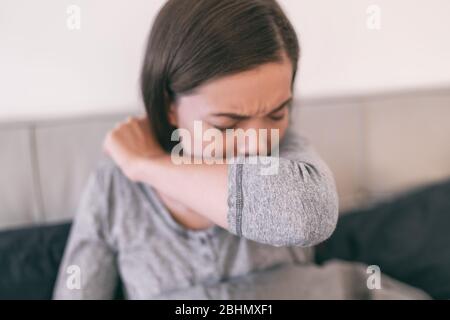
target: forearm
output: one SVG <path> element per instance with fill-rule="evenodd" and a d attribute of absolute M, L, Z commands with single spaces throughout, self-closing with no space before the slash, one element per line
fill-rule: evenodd
<path fill-rule="evenodd" d="M 204 164 L 188 164 L 178 165 L 171 161 L 170 155 L 161 157 L 141 160 L 139 166 L 139 180 L 151 185 L 161 193 L 182 203 L 192 210 L 210 220 L 214 223 L 228 230 L 227 214 L 228 210 L 227 199 L 227 164 L 216 164 L 212 165 Z"/>

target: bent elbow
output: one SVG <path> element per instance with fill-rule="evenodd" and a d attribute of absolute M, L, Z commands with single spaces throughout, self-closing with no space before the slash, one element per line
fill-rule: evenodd
<path fill-rule="evenodd" d="M 244 190 L 243 197 L 246 201 L 238 208 L 235 201 L 230 201 L 232 210 L 229 216 L 235 234 L 257 242 L 279 247 L 284 246 L 300 246 L 307 247 L 316 245 L 328 239 L 333 233 L 336 227 L 338 218 L 338 200 L 336 188 L 332 174 L 324 166 L 321 170 L 303 163 L 299 166 L 293 162 L 286 162 L 280 169 L 280 174 L 271 176 L 262 176 L 248 174 L 253 179 Z"/>
<path fill-rule="evenodd" d="M 333 184 L 329 184 L 325 187 L 326 192 L 318 192 L 318 190 L 311 190 L 308 194 L 302 193 L 303 199 L 302 206 L 294 211 L 297 218 L 293 219 L 294 223 L 295 233 L 293 237 L 291 237 L 290 245 L 297 246 L 309 247 L 317 245 L 331 237 L 336 228 L 339 215 L 339 205 L 337 191 Z"/>

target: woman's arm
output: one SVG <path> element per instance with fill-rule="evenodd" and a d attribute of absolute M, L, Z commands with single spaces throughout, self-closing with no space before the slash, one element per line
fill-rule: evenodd
<path fill-rule="evenodd" d="M 129 120 L 128 124 L 113 131 L 106 140 L 105 149 L 118 163 L 130 179 L 150 184 L 162 193 L 184 204 L 194 211 L 233 233 L 258 242 L 277 246 L 290 245 L 311 246 L 322 242 L 332 234 L 337 223 L 338 209 L 337 195 L 333 177 L 329 169 L 315 152 L 307 140 L 289 132 L 280 146 L 280 153 L 278 173 L 266 175 L 261 174 L 265 164 L 240 163 L 219 165 L 198 164 L 186 165 L 175 165 L 169 155 L 160 154 L 152 157 L 140 156 L 137 136 L 127 135 L 145 124 L 144 122 Z M 132 145 L 126 143 L 132 140 Z"/>
<path fill-rule="evenodd" d="M 183 204 L 193 211 L 212 221 L 216 224 L 226 229 L 228 228 L 227 215 L 227 164 L 218 164 L 212 165 L 203 164 L 177 165 L 172 162 L 170 154 L 154 158 L 142 158 L 137 164 L 136 175 L 133 180 L 150 184 L 163 194 Z"/>
<path fill-rule="evenodd" d="M 108 243 L 107 236 L 104 227 L 105 216 L 108 212 L 107 198 L 105 194 L 106 190 L 101 172 L 97 170 L 91 175 L 85 188 L 73 223 L 60 268 L 53 294 L 53 299 L 64 300 L 93 299 L 112 299 L 119 280 L 114 251 Z"/>

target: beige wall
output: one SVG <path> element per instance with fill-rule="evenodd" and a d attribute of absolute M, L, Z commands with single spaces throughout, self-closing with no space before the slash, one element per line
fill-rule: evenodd
<path fill-rule="evenodd" d="M 163 0 L 108 1 L 104 0 L 0 0 L 0 119 L 44 118 L 69 115 L 136 110 L 140 107 L 137 85 L 137 80 L 144 43 L 152 20 Z M 400 89 L 429 88 L 450 85 L 450 41 L 446 41 L 449 26 L 450 1 L 446 0 L 380 0 L 376 1 L 358 0 L 333 1 L 329 0 L 280 0 L 298 30 L 303 46 L 303 56 L 300 79 L 297 84 L 298 93 L 307 98 L 376 92 L 393 91 Z M 70 4 L 80 5 L 81 13 L 81 31 L 70 31 L 66 25 L 67 16 L 66 9 Z M 381 9 L 381 30 L 375 31 L 367 28 L 367 8 L 374 3 Z"/>

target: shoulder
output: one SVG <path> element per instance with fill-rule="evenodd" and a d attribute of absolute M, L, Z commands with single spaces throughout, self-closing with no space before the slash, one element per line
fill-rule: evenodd
<path fill-rule="evenodd" d="M 79 220 L 90 221 L 90 223 L 96 225 L 96 229 L 112 247 L 117 247 L 120 242 L 125 237 L 124 230 L 128 231 L 133 230 L 132 234 L 139 234 L 140 230 L 148 230 L 154 223 L 153 215 L 148 213 L 154 210 L 143 192 L 141 185 L 128 179 L 122 172 L 112 159 L 104 157 L 97 162 L 92 171 L 81 202 L 78 213 Z"/>
<path fill-rule="evenodd" d="M 81 201 L 84 206 L 83 210 L 88 211 L 89 208 L 95 207 L 105 219 L 109 219 L 110 216 L 120 214 L 123 209 L 127 207 L 127 203 L 131 203 L 130 198 L 135 197 L 137 187 L 135 183 L 128 179 L 122 172 L 119 166 L 118 167 L 111 158 L 104 156 L 96 163 L 91 171 L 83 192 Z"/>
<path fill-rule="evenodd" d="M 114 188 L 130 188 L 134 183 L 125 176 L 122 171 L 120 167 L 109 157 L 103 155 L 96 164 L 91 174 L 91 178 L 93 177 L 96 181 L 99 186 L 106 192 L 112 192 Z"/>
<path fill-rule="evenodd" d="M 111 179 L 112 177 L 120 175 L 120 169 L 116 164 L 110 157 L 106 156 L 102 156 L 95 165 L 92 173 L 102 179 Z"/>
<path fill-rule="evenodd" d="M 102 189 L 102 194 L 107 195 L 107 198 L 109 211 L 120 211 L 116 214 L 127 215 L 129 219 L 130 217 L 139 212 L 143 211 L 147 214 L 149 210 L 155 208 L 155 202 L 158 203 L 154 198 L 158 196 L 154 192 L 152 187 L 143 183 L 130 180 L 122 171 L 122 169 L 110 158 L 106 156 L 99 160 L 94 171 L 96 178 Z"/>

